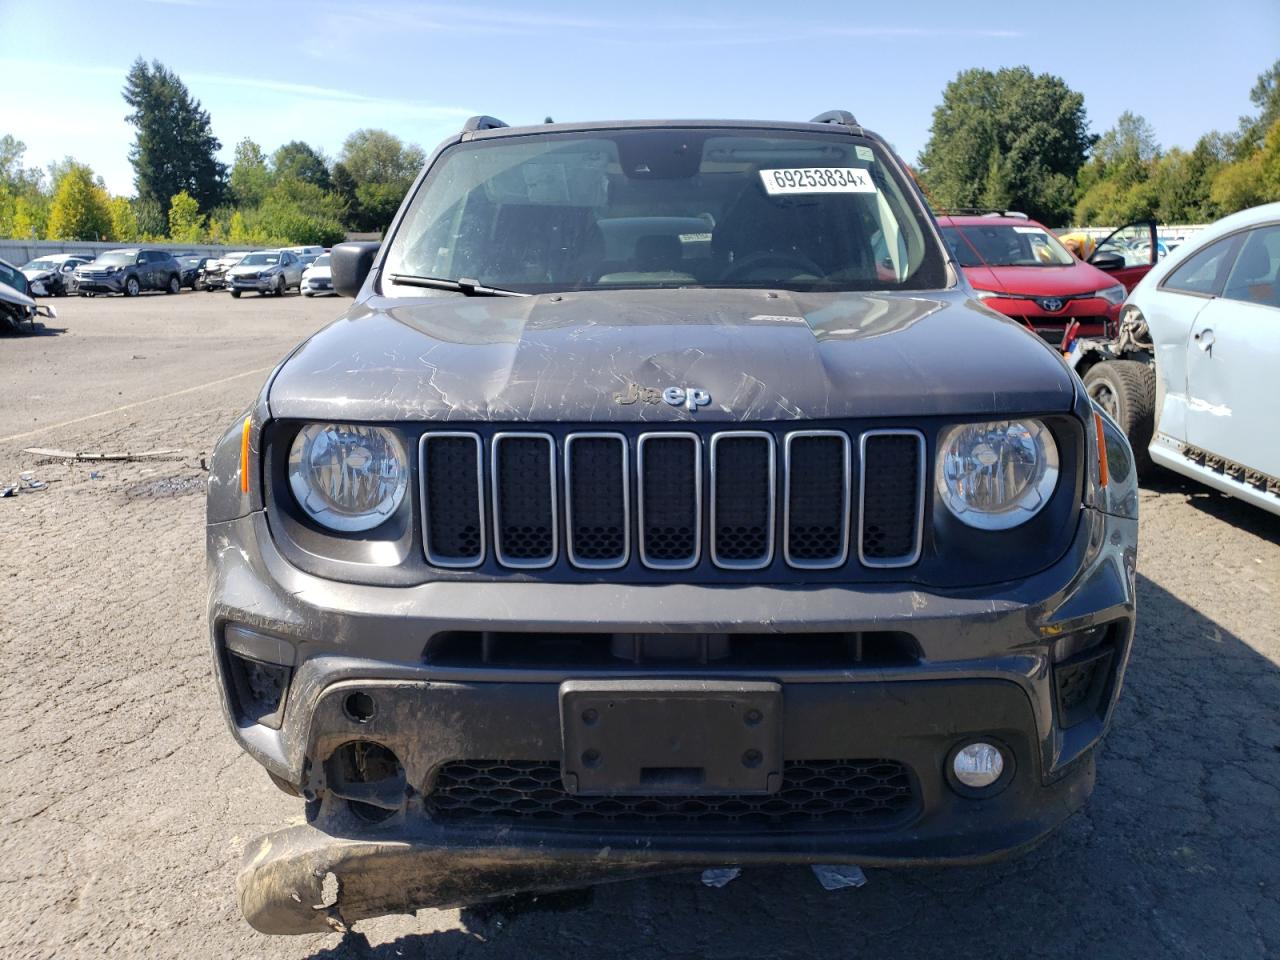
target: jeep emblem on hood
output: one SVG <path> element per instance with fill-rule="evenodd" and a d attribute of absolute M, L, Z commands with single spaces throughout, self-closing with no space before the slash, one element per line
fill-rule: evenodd
<path fill-rule="evenodd" d="M 655 404 L 660 400 L 677 407 L 682 406 L 692 414 L 699 407 L 709 404 L 711 399 L 709 392 L 699 388 L 668 387 L 660 391 L 655 388 L 644 387 L 634 383 L 629 383 L 627 391 L 614 394 L 614 401 L 621 405 L 628 405 L 640 402 Z"/>

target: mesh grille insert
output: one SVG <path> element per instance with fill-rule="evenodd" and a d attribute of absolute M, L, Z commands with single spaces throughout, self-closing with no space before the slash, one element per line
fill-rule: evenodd
<path fill-rule="evenodd" d="M 847 504 L 849 478 L 847 474 L 847 441 L 842 435 L 792 436 L 789 445 L 788 472 L 787 548 L 788 561 L 814 565 L 840 563 L 846 554 L 848 533 Z"/>
<path fill-rule="evenodd" d="M 863 487 L 861 546 L 864 559 L 870 563 L 914 562 L 920 521 L 921 439 L 915 434 L 873 434 L 865 436 L 862 477 Z"/>
<path fill-rule="evenodd" d="M 642 552 L 646 563 L 669 566 L 692 564 L 698 553 L 699 529 L 698 492 L 700 443 L 695 437 L 642 437 L 642 466 L 640 482 L 643 511 Z"/>
<path fill-rule="evenodd" d="M 552 473 L 552 445 L 549 437 L 506 434 L 495 439 L 496 506 L 495 517 L 500 562 L 507 565 L 524 566 L 549 565 L 555 557 L 555 512 Z"/>
<path fill-rule="evenodd" d="M 628 522 L 626 504 L 625 439 L 615 436 L 571 436 L 566 445 L 568 469 L 569 540 L 573 562 L 583 565 L 617 565 L 625 560 L 627 551 L 626 527 Z"/>
<path fill-rule="evenodd" d="M 422 460 L 425 480 L 426 547 L 429 561 L 444 564 L 471 564 L 481 562 L 483 551 L 481 505 L 478 483 L 480 452 L 478 438 L 472 435 L 460 434 L 448 436 L 427 436 L 423 443 Z"/>
<path fill-rule="evenodd" d="M 916 810 L 917 799 L 908 767 L 890 760 L 819 760 L 786 762 L 782 788 L 776 794 L 673 797 L 576 796 L 564 791 L 558 761 L 522 761 L 467 760 L 447 763 L 441 768 L 425 806 L 432 819 L 456 821 L 525 821 L 542 828 L 586 826 L 591 829 L 630 829 L 656 826 L 734 831 L 769 829 L 872 829 L 896 825 L 910 818 Z"/>
<path fill-rule="evenodd" d="M 714 438 L 714 555 L 716 562 L 737 565 L 761 565 L 768 562 L 772 552 L 773 502 L 772 439 L 767 436 L 739 436 L 720 434 Z"/>

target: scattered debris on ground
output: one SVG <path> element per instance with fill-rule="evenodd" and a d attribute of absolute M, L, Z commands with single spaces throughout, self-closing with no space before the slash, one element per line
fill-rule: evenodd
<path fill-rule="evenodd" d="M 182 459 L 183 451 L 179 449 L 164 449 L 136 452 L 115 452 L 111 453 L 72 451 L 48 448 L 26 448 L 22 452 L 44 458 L 80 461 L 100 461 L 129 462 L 145 460 L 174 459 Z"/>

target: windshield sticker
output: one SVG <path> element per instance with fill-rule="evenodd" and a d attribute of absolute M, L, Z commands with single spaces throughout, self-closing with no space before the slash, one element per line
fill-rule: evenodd
<path fill-rule="evenodd" d="M 1016 233 L 1023 234 L 1029 234 L 1031 235 L 1040 234 L 1044 231 L 1037 227 L 1020 227 L 1016 226 L 1013 228 Z"/>
<path fill-rule="evenodd" d="M 764 187 L 769 195 L 831 193 L 877 193 L 876 188 L 867 170 L 860 168 L 847 168 L 830 167 L 826 168 L 794 168 L 759 170 Z"/>
<path fill-rule="evenodd" d="M 863 161 L 870 162 L 874 162 L 874 154 L 871 148 L 860 145 L 855 145 L 855 152 L 858 159 Z"/>

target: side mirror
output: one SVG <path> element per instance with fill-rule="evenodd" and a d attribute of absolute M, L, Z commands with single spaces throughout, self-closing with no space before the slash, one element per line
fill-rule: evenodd
<path fill-rule="evenodd" d="M 1123 269 L 1126 265 L 1125 257 L 1121 254 L 1111 251 L 1099 251 L 1094 253 L 1088 262 L 1099 269 L 1106 271 Z"/>
<path fill-rule="evenodd" d="M 331 277 L 335 292 L 341 296 L 354 297 L 359 293 L 369 273 L 381 244 L 377 242 L 364 241 L 339 243 L 331 249 Z"/>

